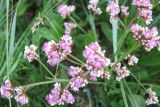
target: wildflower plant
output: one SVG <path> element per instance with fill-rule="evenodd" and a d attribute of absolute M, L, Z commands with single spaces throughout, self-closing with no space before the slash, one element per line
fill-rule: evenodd
<path fill-rule="evenodd" d="M 44 2 L 35 0 L 40 9 L 41 5 L 43 8 L 34 12 L 35 18 L 31 17 L 30 22 L 25 22 L 25 9 L 23 12 L 20 8 L 26 5 L 30 7 L 27 0 L 19 1 L 12 7 L 10 7 L 11 2 L 8 0 L 2 0 L 2 11 L 0 14 L 5 14 L 5 16 L 0 19 L 2 30 L 0 28 L 0 43 L 1 41 L 0 49 L 3 51 L 0 54 L 0 100 L 2 100 L 1 106 L 17 107 L 26 105 L 30 107 L 37 106 L 47 107 L 50 106 L 71 106 L 76 107 L 80 106 L 99 107 L 134 107 L 159 106 L 159 86 L 160 54 L 160 45 L 159 24 L 157 14 L 159 12 L 158 1 L 146 0 L 133 0 L 129 1 L 115 0 L 107 0 L 69 1 L 44 1 Z M 3 11 L 3 4 L 5 4 L 5 8 Z M 24 22 L 18 22 L 23 19 Z M 34 6 L 36 4 L 30 4 Z"/>

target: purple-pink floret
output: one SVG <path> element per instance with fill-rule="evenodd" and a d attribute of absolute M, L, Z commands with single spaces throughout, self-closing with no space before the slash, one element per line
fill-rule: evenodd
<path fill-rule="evenodd" d="M 132 6 L 133 5 L 137 6 L 138 10 L 138 16 L 142 18 L 145 22 L 146 24 L 150 24 L 153 19 L 152 16 L 152 5 L 150 1 L 151 0 L 133 0 Z"/>
<path fill-rule="evenodd" d="M 130 26 L 131 31 L 134 35 L 133 36 L 135 40 L 139 40 L 143 43 L 142 44 L 147 52 L 148 51 L 149 51 L 154 48 L 158 47 L 158 44 L 160 40 L 160 37 L 158 35 L 158 29 L 156 27 L 152 27 L 150 30 L 148 27 L 144 27 L 140 26 L 137 24 L 132 24 L 131 28 Z"/>
<path fill-rule="evenodd" d="M 106 52 L 102 51 L 102 50 L 100 46 L 97 42 L 93 42 L 84 48 L 86 49 L 83 51 L 83 55 L 86 60 L 87 65 L 86 66 L 87 70 L 89 70 L 90 71 L 90 75 L 92 80 L 96 80 L 96 77 L 103 77 L 104 70 L 103 72 L 104 67 L 108 67 L 110 64 L 110 59 L 105 57 L 104 53 Z"/>
<path fill-rule="evenodd" d="M 52 40 L 48 42 L 45 42 L 43 45 L 42 50 L 46 55 L 48 57 L 48 61 L 47 61 L 50 65 L 54 67 L 56 64 L 66 59 L 67 55 L 69 55 L 72 51 L 73 42 L 72 39 L 71 34 L 70 34 L 72 29 L 75 27 L 76 27 L 76 25 L 70 22 L 66 23 L 65 24 L 65 33 L 62 37 L 59 43 L 56 43 L 56 42 Z"/>
<path fill-rule="evenodd" d="M 47 101 L 49 105 L 53 106 L 58 104 L 59 105 L 63 105 L 64 103 L 73 104 L 75 101 L 75 99 L 73 95 L 67 90 L 63 90 L 62 92 L 60 83 L 56 83 L 55 82 L 54 87 L 51 91 L 45 98 Z"/>
<path fill-rule="evenodd" d="M 6 80 L 2 85 L 0 89 L 1 95 L 3 98 L 7 98 L 8 99 L 13 97 L 13 91 L 14 89 L 12 83 L 8 80 Z"/>
<path fill-rule="evenodd" d="M 81 88 L 87 85 L 88 84 L 88 80 L 81 76 L 77 76 L 77 77 L 72 78 L 70 84 L 70 88 L 74 91 L 78 91 L 79 89 L 80 88 Z"/>
<path fill-rule="evenodd" d="M 74 77 L 78 76 L 80 72 L 84 72 L 80 69 L 82 68 L 70 66 L 70 68 L 68 70 L 68 74 L 70 77 Z"/>
<path fill-rule="evenodd" d="M 20 86 L 18 88 L 17 86 L 14 90 L 16 94 L 17 95 L 13 98 L 22 105 L 24 105 L 28 103 L 28 96 L 26 96 L 24 91 L 24 87 Z"/>

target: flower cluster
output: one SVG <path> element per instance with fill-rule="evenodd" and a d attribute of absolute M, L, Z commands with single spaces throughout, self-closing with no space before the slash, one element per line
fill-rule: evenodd
<path fill-rule="evenodd" d="M 72 51 L 72 44 L 73 46 L 72 37 L 70 35 L 71 31 L 75 26 L 76 28 L 76 25 L 70 22 L 66 23 L 65 24 L 65 29 L 66 27 L 65 33 L 62 37 L 59 43 L 56 43 L 56 42 L 52 40 L 48 42 L 45 42 L 42 48 L 42 51 L 45 52 L 46 56 L 47 54 L 48 60 L 47 62 L 52 66 L 56 66 L 55 65 L 63 60 L 65 60 L 65 59 L 69 53 L 70 54 Z"/>
<path fill-rule="evenodd" d="M 58 13 L 64 18 L 66 18 L 68 16 L 75 10 L 75 6 L 71 5 L 67 6 L 69 5 L 61 4 L 58 8 Z"/>
<path fill-rule="evenodd" d="M 3 98 L 9 98 L 7 99 L 12 98 L 13 98 L 14 94 L 13 96 L 13 92 L 14 88 L 12 84 L 9 80 L 6 80 L 2 85 L 0 89 L 1 95 Z"/>
<path fill-rule="evenodd" d="M 49 94 L 45 97 L 49 105 L 50 104 L 52 106 L 53 106 L 57 104 L 59 105 L 63 105 L 64 103 L 73 104 L 75 101 L 75 99 L 73 95 L 67 90 L 61 90 L 61 84 L 60 83 L 56 83 L 55 82 L 54 87 Z"/>
<path fill-rule="evenodd" d="M 107 5 L 106 11 L 109 13 L 110 17 L 110 21 L 114 21 L 113 20 L 117 19 L 118 15 L 120 12 L 120 8 L 118 4 L 118 0 L 113 0 L 109 1 L 109 3 Z"/>
<path fill-rule="evenodd" d="M 35 32 L 37 27 L 40 25 L 44 25 L 43 18 L 41 17 L 37 17 L 36 20 L 33 25 L 31 29 L 31 30 L 33 34 Z"/>
<path fill-rule="evenodd" d="M 68 75 L 72 77 L 71 80 L 70 84 L 70 88 L 74 91 L 78 91 L 80 87 L 81 88 L 83 87 L 86 86 L 87 83 L 88 85 L 88 80 L 84 77 L 84 73 L 82 69 L 78 67 L 75 67 L 71 66 L 68 71 Z"/>
<path fill-rule="evenodd" d="M 120 80 L 130 75 L 129 73 L 131 72 L 126 68 L 128 67 L 125 66 L 121 67 L 121 63 L 120 63 L 116 64 L 116 66 L 114 67 L 114 71 L 115 71 L 117 75 L 116 78 L 117 81 L 122 81 Z"/>
<path fill-rule="evenodd" d="M 156 92 L 155 92 L 150 88 L 146 90 L 148 91 L 147 92 L 149 96 L 146 100 L 146 102 L 145 102 L 147 105 L 156 104 L 159 102 L 157 95 L 156 97 Z"/>
<path fill-rule="evenodd" d="M 104 73 L 104 67 L 106 67 L 110 65 L 110 59 L 105 57 L 104 53 L 106 52 L 104 50 L 103 52 L 100 46 L 97 42 L 93 42 L 84 48 L 86 49 L 83 51 L 83 55 L 86 60 L 87 65 L 86 66 L 87 70 L 90 71 L 90 75 L 92 80 L 96 80 L 97 77 L 104 77 L 105 73 L 104 75 L 105 71 Z"/>
<path fill-rule="evenodd" d="M 137 24 L 132 24 L 130 28 L 132 33 L 134 34 L 133 36 L 135 40 L 139 40 L 143 43 L 142 44 L 144 47 L 146 51 L 150 51 L 152 49 L 159 46 L 158 45 L 158 44 L 160 40 L 160 37 L 158 35 L 158 31 L 156 27 L 152 27 L 150 30 L 148 27 L 144 27 L 140 26 Z"/>
<path fill-rule="evenodd" d="M 138 7 L 138 13 L 139 17 L 140 17 L 144 20 L 146 24 L 150 24 L 153 19 L 152 18 L 152 5 L 150 1 L 151 0 L 133 0 L 132 6 L 133 5 L 134 5 Z"/>
<path fill-rule="evenodd" d="M 29 103 L 28 102 L 28 98 L 24 92 L 24 87 L 20 86 L 18 87 L 17 87 L 14 89 L 16 93 L 16 96 L 14 97 L 16 101 L 20 103 L 22 105 Z"/>
<path fill-rule="evenodd" d="M 22 86 L 16 87 L 14 88 L 12 84 L 9 80 L 6 80 L 3 85 L 2 85 L 0 89 L 1 89 L 0 91 L 1 93 L 1 95 L 4 99 L 5 98 L 9 99 L 14 97 L 14 99 L 22 105 L 29 103 L 28 102 L 28 98 L 25 94 L 24 92 L 24 88 Z M 15 92 L 15 97 L 14 95 Z"/>
<path fill-rule="evenodd" d="M 98 7 L 97 6 L 99 2 L 99 0 L 90 0 L 89 2 L 88 9 L 90 9 L 96 14 L 100 15 L 102 12 L 100 8 Z"/>
<path fill-rule="evenodd" d="M 127 6 L 121 6 L 121 10 L 122 14 L 126 17 L 128 17 L 129 13 L 128 11 L 129 7 Z"/>
<path fill-rule="evenodd" d="M 126 58 L 128 62 L 128 65 L 132 66 L 138 63 L 139 59 L 134 55 L 130 55 L 130 53 Z"/>
<path fill-rule="evenodd" d="M 24 58 L 27 58 L 29 62 L 32 62 L 33 60 L 37 60 L 38 56 L 36 52 L 37 47 L 35 45 L 31 45 L 29 46 L 25 46 L 24 54 Z"/>

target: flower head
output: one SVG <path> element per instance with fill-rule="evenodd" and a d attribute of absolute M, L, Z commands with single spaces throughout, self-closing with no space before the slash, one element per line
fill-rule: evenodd
<path fill-rule="evenodd" d="M 35 45 L 31 45 L 29 46 L 25 46 L 24 54 L 24 58 L 27 58 L 29 62 L 32 62 L 33 60 L 37 60 L 38 56 L 36 52 L 37 47 Z"/>
<path fill-rule="evenodd" d="M 120 12 L 120 8 L 118 4 L 118 0 L 113 0 L 109 1 L 109 3 L 107 4 L 106 11 L 109 13 L 110 17 L 110 21 L 112 21 L 116 19 L 117 19 L 118 15 Z"/>
<path fill-rule="evenodd" d="M 6 80 L 2 85 L 0 88 L 0 92 L 2 97 L 5 98 L 10 99 L 8 98 L 12 98 L 14 94 L 13 93 L 14 88 L 12 84 L 9 80 Z"/>
<path fill-rule="evenodd" d="M 64 18 L 66 18 L 68 16 L 75 10 L 75 6 L 71 5 L 67 6 L 69 5 L 61 4 L 58 8 L 58 13 Z"/>
<path fill-rule="evenodd" d="M 62 92 L 61 88 L 61 84 L 60 83 L 56 83 L 55 82 L 54 87 L 49 94 L 45 97 L 49 105 L 53 106 L 58 104 L 59 105 L 63 105 L 64 103 L 73 104 L 74 101 L 75 103 L 75 99 L 74 96 L 67 90 L 63 90 Z"/>
<path fill-rule="evenodd" d="M 22 105 L 27 104 L 29 99 L 28 100 L 28 95 L 27 97 L 24 91 L 24 87 L 20 86 L 18 87 L 17 87 L 13 90 L 16 92 L 16 96 L 13 98 Z"/>
<path fill-rule="evenodd" d="M 156 104 L 159 102 L 157 95 L 156 97 L 156 92 L 154 92 L 150 87 L 148 90 L 147 88 L 148 98 L 146 100 L 146 102 L 145 102 L 147 105 Z"/>
<path fill-rule="evenodd" d="M 129 72 L 129 71 L 126 66 L 121 67 L 121 63 L 118 63 L 114 69 L 114 70 L 116 73 L 117 74 L 116 79 L 118 81 L 122 81 L 120 80 L 130 75 Z"/>
<path fill-rule="evenodd" d="M 151 8 L 152 10 L 152 5 L 150 1 L 151 0 L 133 0 L 132 6 L 133 5 L 134 5 L 138 7 L 138 16 L 140 17 L 144 20 L 146 24 L 150 24 L 153 19 L 152 18 L 152 12 Z"/>
<path fill-rule="evenodd" d="M 78 77 L 73 77 L 71 80 L 70 84 L 70 88 L 74 91 L 78 91 L 80 87 L 81 89 L 83 87 L 87 85 L 85 84 L 88 84 L 87 78 L 86 80 L 85 78 L 81 76 L 76 76 Z"/>
<path fill-rule="evenodd" d="M 102 10 L 98 7 L 97 6 L 99 2 L 99 0 L 90 0 L 89 2 L 88 9 L 92 10 L 94 13 L 100 15 L 102 12 Z"/>

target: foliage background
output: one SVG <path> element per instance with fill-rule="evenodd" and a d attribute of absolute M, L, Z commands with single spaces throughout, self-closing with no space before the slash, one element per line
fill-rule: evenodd
<path fill-rule="evenodd" d="M 10 79 L 15 86 L 24 85 L 43 81 L 47 81 L 49 76 L 45 69 L 36 61 L 30 63 L 25 59 L 23 57 L 24 46 L 32 43 L 38 46 L 39 54 L 42 62 L 55 74 L 55 68 L 51 68 L 46 62 L 46 57 L 41 51 L 41 47 L 45 40 L 52 40 L 59 41 L 64 32 L 64 27 L 63 25 L 64 21 L 70 21 L 77 22 L 79 27 L 72 32 L 72 36 L 74 40 L 74 46 L 73 55 L 84 61 L 82 54 L 84 47 L 93 41 L 98 41 L 102 47 L 102 48 L 106 50 L 106 56 L 112 58 L 112 62 L 114 56 L 112 46 L 112 29 L 111 25 L 109 21 L 109 16 L 106 12 L 99 16 L 94 16 L 87 8 L 88 0 L 21 0 L 0 0 L 0 83 L 1 85 L 6 78 L 10 73 Z M 131 76 L 121 82 L 122 85 L 118 82 L 115 81 L 115 77 L 113 74 L 110 80 L 98 80 L 104 83 L 103 85 L 98 83 L 90 84 L 85 88 L 76 94 L 77 100 L 75 104 L 71 105 L 65 105 L 62 107 L 125 107 L 127 102 L 128 107 L 146 107 L 144 99 L 146 96 L 145 90 L 140 86 L 151 87 L 156 91 L 158 96 L 160 96 L 160 53 L 156 49 L 149 52 L 144 51 L 143 47 L 140 47 L 133 50 L 133 53 L 139 57 L 140 61 L 136 66 L 129 68 L 136 78 L 141 84 L 136 81 L 134 77 Z M 118 35 L 118 46 L 121 47 L 118 51 L 118 55 L 121 56 L 128 51 L 134 47 L 137 43 L 134 41 L 131 33 L 125 34 L 126 30 L 129 29 L 128 25 L 136 16 L 136 8 L 132 6 L 130 0 L 120 0 L 120 4 L 126 5 L 130 7 L 129 11 L 130 13 L 129 18 L 124 18 L 120 13 L 120 20 L 124 24 L 125 28 L 119 22 Z M 23 107 L 49 107 L 49 106 L 44 99 L 44 96 L 49 93 L 50 89 L 52 88 L 53 84 L 47 84 L 30 88 L 27 92 L 30 100 L 29 104 L 28 104 Z M 72 4 L 76 6 L 76 11 L 67 19 L 63 20 L 57 12 L 57 6 L 62 3 Z M 148 27 L 156 26 L 160 29 L 160 5 L 156 0 L 152 0 L 153 5 L 154 3 L 153 11 L 154 21 Z M 64 61 L 58 66 L 59 78 L 67 79 L 66 71 L 68 67 L 71 63 Z M 40 16 L 44 18 L 44 25 L 37 28 L 34 34 L 31 33 L 31 27 L 32 27 L 36 17 Z M 8 107 L 8 100 L 0 98 L 0 107 Z M 107 0 L 101 0 L 99 5 L 105 12 L 106 5 Z M 12 107 L 21 107 L 13 99 L 12 101 Z M 141 20 L 138 19 L 134 20 L 142 25 L 145 25 Z M 8 5 L 9 9 L 9 13 L 6 13 L 7 7 L 7 1 L 9 1 Z M 8 46 L 9 52 L 8 56 L 6 55 L 7 51 L 7 44 Z M 150 107 L 158 107 L 158 105 L 154 105 Z M 7 31 L 7 24 L 9 29 Z M 8 20 L 6 19 L 8 14 Z M 67 83 L 63 83 L 64 86 Z"/>

